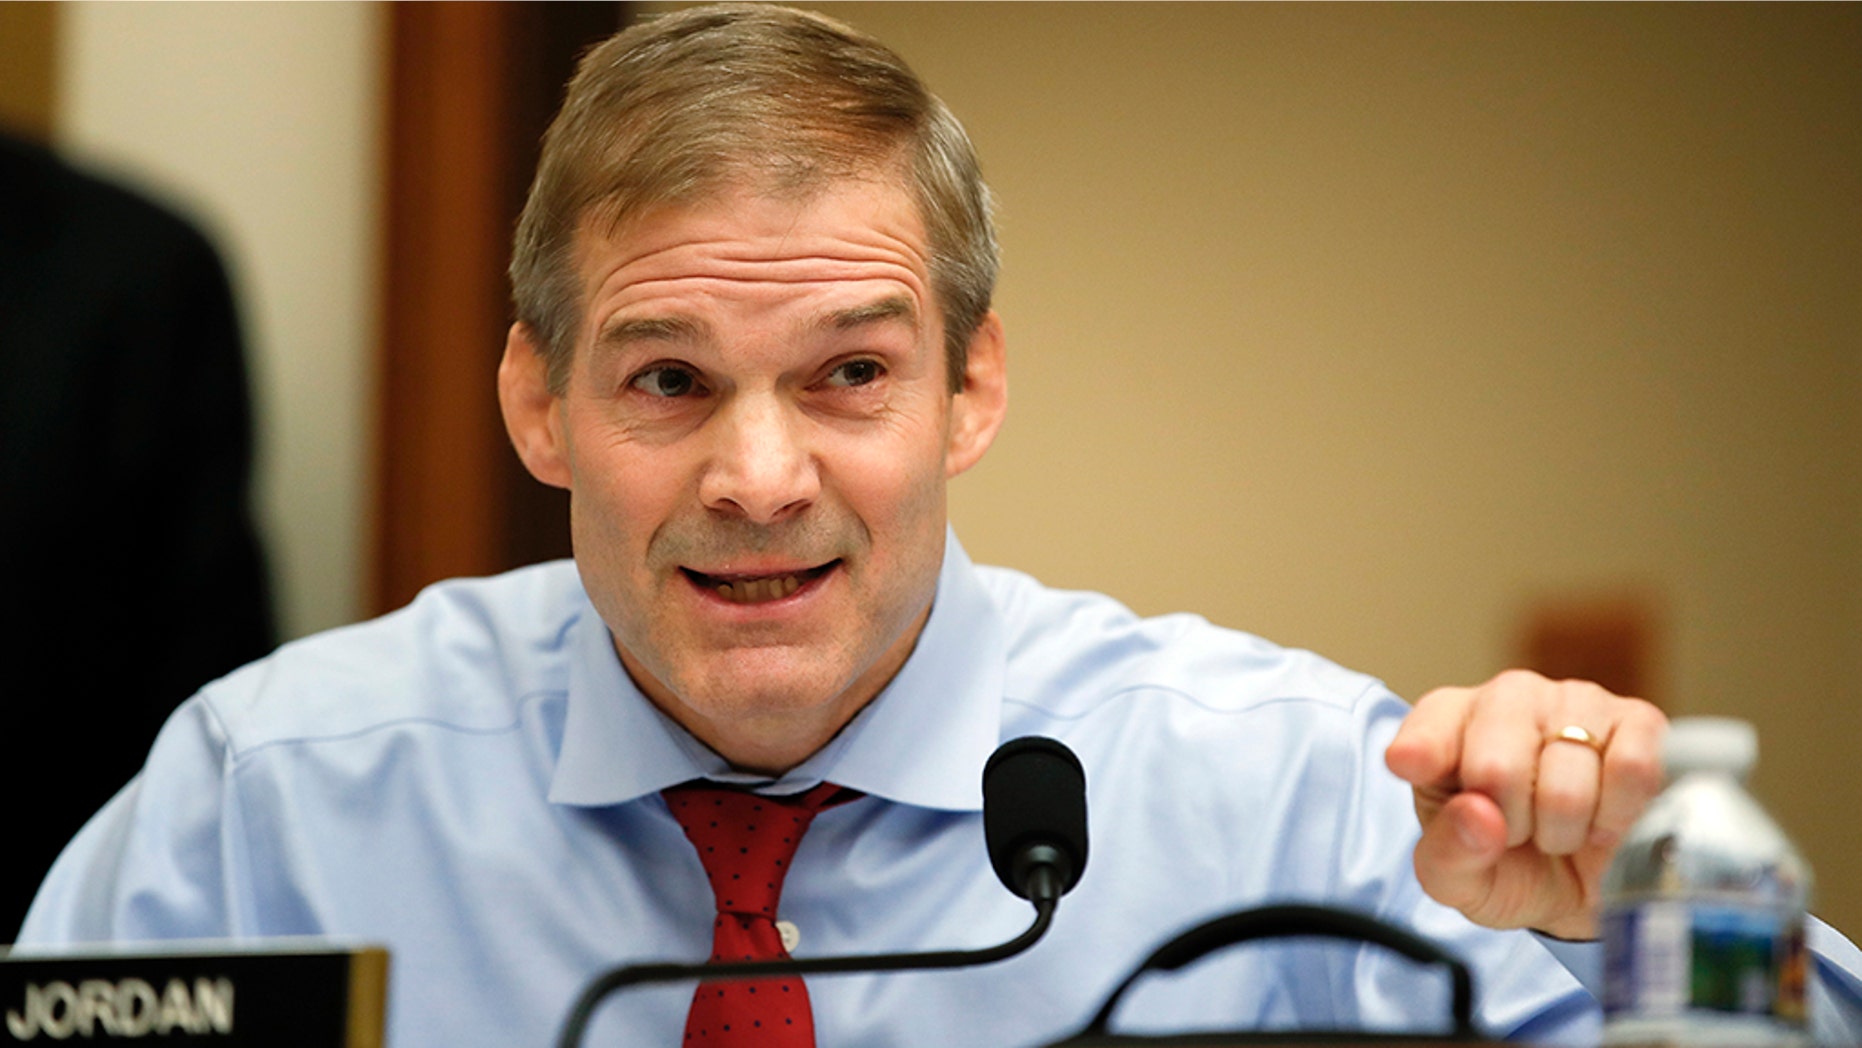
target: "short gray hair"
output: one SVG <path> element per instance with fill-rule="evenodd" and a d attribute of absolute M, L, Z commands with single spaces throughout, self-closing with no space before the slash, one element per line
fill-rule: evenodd
<path fill-rule="evenodd" d="M 927 234 L 931 285 L 942 309 L 950 389 L 960 391 L 969 340 L 990 307 L 999 261 L 989 196 L 973 147 L 960 123 L 893 51 L 867 35 L 819 14 L 761 4 L 725 4 L 687 9 L 633 26 L 595 47 L 581 59 L 563 105 L 544 137 L 541 160 L 517 229 L 510 270 L 516 319 L 530 329 L 547 360 L 550 389 L 560 394 L 566 385 L 582 309 L 575 265 L 575 235 L 588 221 L 616 231 L 655 207 L 692 202 L 740 183 L 801 194 L 837 179 L 895 172 L 908 180 Z"/>

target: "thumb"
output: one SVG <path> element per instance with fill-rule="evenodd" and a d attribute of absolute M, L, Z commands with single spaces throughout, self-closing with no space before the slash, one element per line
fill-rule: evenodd
<path fill-rule="evenodd" d="M 1455 794 L 1425 826 L 1414 855 L 1415 869 L 1422 888 L 1436 901 L 1469 915 L 1480 912 L 1491 897 L 1500 863 L 1507 850 L 1505 818 L 1498 805 L 1484 794 L 1466 791 Z"/>

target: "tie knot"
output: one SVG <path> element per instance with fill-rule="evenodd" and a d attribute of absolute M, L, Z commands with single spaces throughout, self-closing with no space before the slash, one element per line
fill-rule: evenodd
<path fill-rule="evenodd" d="M 827 782 L 792 797 L 770 797 L 727 787 L 696 783 L 669 788 L 663 794 L 669 808 L 696 849 L 711 885 L 719 912 L 775 918 L 784 878 L 802 837 L 820 809 L 858 795 Z"/>

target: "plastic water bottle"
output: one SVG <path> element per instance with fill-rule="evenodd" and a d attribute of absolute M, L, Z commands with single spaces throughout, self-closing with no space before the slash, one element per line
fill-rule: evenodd
<path fill-rule="evenodd" d="M 1673 722 L 1663 751 L 1668 784 L 1626 836 L 1603 882 L 1603 931 L 1605 962 L 1604 1041 L 1606 1045 L 1763 1046 L 1807 1044 L 1805 917 L 1812 882 L 1807 863 L 1741 783 L 1757 759 L 1756 733 L 1748 722 L 1725 718 L 1686 718 Z"/>

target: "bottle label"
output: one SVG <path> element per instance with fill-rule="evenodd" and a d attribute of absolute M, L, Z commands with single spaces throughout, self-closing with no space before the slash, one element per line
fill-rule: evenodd
<path fill-rule="evenodd" d="M 1695 899 L 1655 899 L 1608 907 L 1604 913 L 1605 973 L 1604 1011 L 1606 1023 L 1673 1020 L 1725 1021 L 1735 1016 L 1769 1019 L 1783 1026 L 1802 1028 L 1806 1023 L 1805 990 L 1808 963 L 1801 915 L 1775 908 Z"/>

